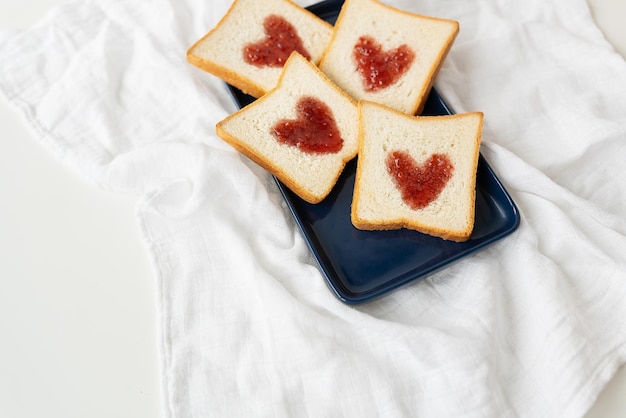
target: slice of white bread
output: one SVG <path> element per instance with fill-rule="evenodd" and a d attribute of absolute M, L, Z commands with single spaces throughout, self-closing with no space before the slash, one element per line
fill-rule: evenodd
<path fill-rule="evenodd" d="M 370 230 L 411 229 L 452 241 L 466 241 L 471 235 L 474 225 L 476 173 L 482 132 L 483 114 L 478 112 L 441 116 L 411 116 L 372 102 L 360 101 L 359 106 L 359 150 L 351 216 L 353 225 L 359 229 Z M 406 199 L 390 170 L 396 170 L 412 189 L 407 190 L 408 197 L 416 199 L 412 202 Z M 404 170 L 407 156 L 420 168 L 416 170 Z M 434 162 L 429 167 L 427 160 Z"/>
<path fill-rule="evenodd" d="M 249 105 L 232 114 L 216 125 L 216 132 L 218 136 L 270 172 L 301 198 L 310 203 L 319 203 L 329 194 L 348 161 L 354 158 L 357 152 L 358 110 L 356 102 L 335 85 L 313 64 L 294 51 L 287 62 L 276 88 Z M 278 125 L 284 122 L 292 126 L 305 120 L 312 123 L 310 132 L 323 134 L 322 143 L 333 134 L 331 140 L 336 141 L 340 137 L 339 149 L 332 152 L 306 152 L 306 143 L 292 144 L 279 142 L 277 135 Z M 296 121 L 298 117 L 297 106 L 306 98 L 321 102 L 330 112 L 338 132 L 328 130 L 333 126 L 333 121 L 321 120 L 310 112 L 301 116 L 300 122 Z M 296 140 L 303 141 L 300 136 Z"/>
<path fill-rule="evenodd" d="M 459 25 L 457 21 L 424 16 L 393 8 L 376 0 L 346 0 L 341 10 L 330 42 L 318 66 L 340 87 L 357 100 L 362 99 L 379 103 L 412 115 L 419 113 L 422 109 L 429 92 L 442 63 L 458 33 Z M 369 38 L 372 46 L 380 45 L 382 53 L 391 52 L 399 48 L 404 53 L 397 61 L 392 57 L 378 56 L 387 63 L 374 63 L 374 70 L 385 67 L 392 71 L 405 65 L 406 69 L 397 80 L 387 87 L 374 91 L 368 91 L 365 83 L 357 68 L 356 45 L 361 44 L 363 52 L 367 52 L 367 46 L 359 40 Z M 367 56 L 362 56 L 366 81 L 378 85 L 377 73 L 369 71 L 370 59 L 378 59 L 372 53 Z"/>
<path fill-rule="evenodd" d="M 280 20 L 276 26 L 271 23 L 272 16 L 284 19 L 283 23 L 291 26 L 304 49 L 301 53 L 315 63 L 319 62 L 332 34 L 332 26 L 304 8 L 288 0 L 235 0 L 225 15 L 213 29 L 191 46 L 187 53 L 188 62 L 218 77 L 246 93 L 258 98 L 276 85 L 282 69 L 282 65 L 274 66 L 256 65 L 246 62 L 247 47 L 258 42 L 262 42 L 267 39 L 266 24 L 280 29 Z M 282 53 L 285 62 L 292 51 L 288 43 L 281 39 L 281 33 L 272 35 L 271 44 L 260 47 L 260 53 L 267 52 L 267 47 L 276 54 L 278 42 L 283 49 Z"/>

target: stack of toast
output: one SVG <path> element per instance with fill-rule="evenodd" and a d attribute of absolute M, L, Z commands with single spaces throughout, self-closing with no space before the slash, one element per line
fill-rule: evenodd
<path fill-rule="evenodd" d="M 474 225 L 476 175 L 484 115 L 480 112 L 438 116 L 419 116 L 438 72 L 460 28 L 457 21 L 420 15 L 391 7 L 377 0 L 345 0 L 334 27 L 290 0 L 236 0 L 220 22 L 187 51 L 188 62 L 259 99 L 217 123 L 216 130 L 218 136 L 270 172 L 306 202 L 316 204 L 325 199 L 334 187 L 347 162 L 358 156 L 351 214 L 352 225 L 363 230 L 411 229 L 452 241 L 464 241 L 470 238 Z"/>

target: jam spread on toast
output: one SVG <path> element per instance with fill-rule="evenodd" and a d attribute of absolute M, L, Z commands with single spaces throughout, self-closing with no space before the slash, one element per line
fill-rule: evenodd
<path fill-rule="evenodd" d="M 444 154 L 432 154 L 423 164 L 418 164 L 413 157 L 404 151 L 393 151 L 388 154 L 386 161 L 387 169 L 401 193 L 403 201 L 414 210 L 423 209 L 431 203 L 436 200 L 452 176 L 454 167 L 449 157 Z"/>
<path fill-rule="evenodd" d="M 259 41 L 245 45 L 243 49 L 243 56 L 246 63 L 260 67 L 283 67 L 285 63 L 293 51 L 296 51 L 308 59 L 312 59 L 304 47 L 302 41 L 293 25 L 283 17 L 278 15 L 270 15 L 265 18 L 263 25 L 265 33 L 265 37 Z"/>
<path fill-rule="evenodd" d="M 310 96 L 300 98 L 296 106 L 297 119 L 283 119 L 277 122 L 271 130 L 271 134 L 281 143 L 287 144 L 298 148 L 306 153 L 313 154 L 318 154 L 337 153 L 343 148 L 343 139 L 337 126 L 331 110 L 325 103 L 318 99 Z"/>
<path fill-rule="evenodd" d="M 360 75 L 363 82 L 364 89 L 369 92 L 376 92 L 385 89 L 398 81 L 409 69 L 415 58 L 415 54 L 405 43 L 391 50 L 383 51 L 383 46 L 370 36 L 361 36 L 353 48 L 353 57 L 356 63 L 357 70 Z"/>

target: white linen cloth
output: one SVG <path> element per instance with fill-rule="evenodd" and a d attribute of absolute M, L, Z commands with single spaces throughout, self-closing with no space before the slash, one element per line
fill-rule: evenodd
<path fill-rule="evenodd" d="M 169 418 L 242 416 L 310 417 L 581 417 L 626 356 L 626 63 L 603 38 L 583 0 L 530 0 L 523 2 L 495 0 L 388 0 L 392 5 L 418 13 L 459 20 L 461 29 L 437 80 L 436 87 L 455 111 L 484 111 L 485 127 L 482 151 L 521 209 L 522 223 L 514 234 L 434 275 L 373 302 L 355 308 L 344 305 L 330 293 L 270 176 L 216 138 L 213 125 L 236 109 L 222 82 L 186 63 L 185 50 L 216 23 L 229 7 L 229 0 L 85 0 L 66 3 L 30 29 L 0 33 L 0 89 L 20 109 L 47 146 L 80 175 L 100 188 L 138 195 L 137 219 L 152 260 L 158 286 L 164 415 Z"/>

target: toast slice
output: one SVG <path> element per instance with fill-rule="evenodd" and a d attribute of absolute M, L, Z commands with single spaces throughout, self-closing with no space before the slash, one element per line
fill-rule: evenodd
<path fill-rule="evenodd" d="M 341 10 L 334 28 L 333 36 L 319 64 L 320 69 L 339 86 L 355 99 L 373 101 L 412 115 L 421 111 L 441 65 L 458 33 L 459 25 L 456 21 L 418 15 L 388 6 L 377 0 L 346 0 Z"/>
<path fill-rule="evenodd" d="M 235 0 L 227 12 L 215 27 L 190 47 L 186 54 L 188 62 L 203 70 L 212 74 L 252 96 L 258 98 L 276 85 L 284 64 L 292 52 L 297 51 L 317 65 L 332 35 L 332 26 L 304 8 L 288 0 Z"/>
<path fill-rule="evenodd" d="M 295 51 L 288 60 L 275 88 L 254 102 L 229 116 L 217 124 L 216 131 L 218 136 L 270 172 L 302 199 L 310 203 L 319 203 L 329 194 L 348 161 L 354 158 L 357 152 L 358 110 L 356 102 L 334 84 L 312 63 Z"/>
<path fill-rule="evenodd" d="M 351 214 L 352 223 L 357 229 L 372 230 L 387 230 L 405 228 L 453 241 L 466 241 L 471 235 L 474 225 L 476 175 L 482 131 L 483 115 L 480 111 L 446 116 L 411 116 L 375 103 L 363 101 L 359 103 L 359 146 L 357 168 Z"/>

